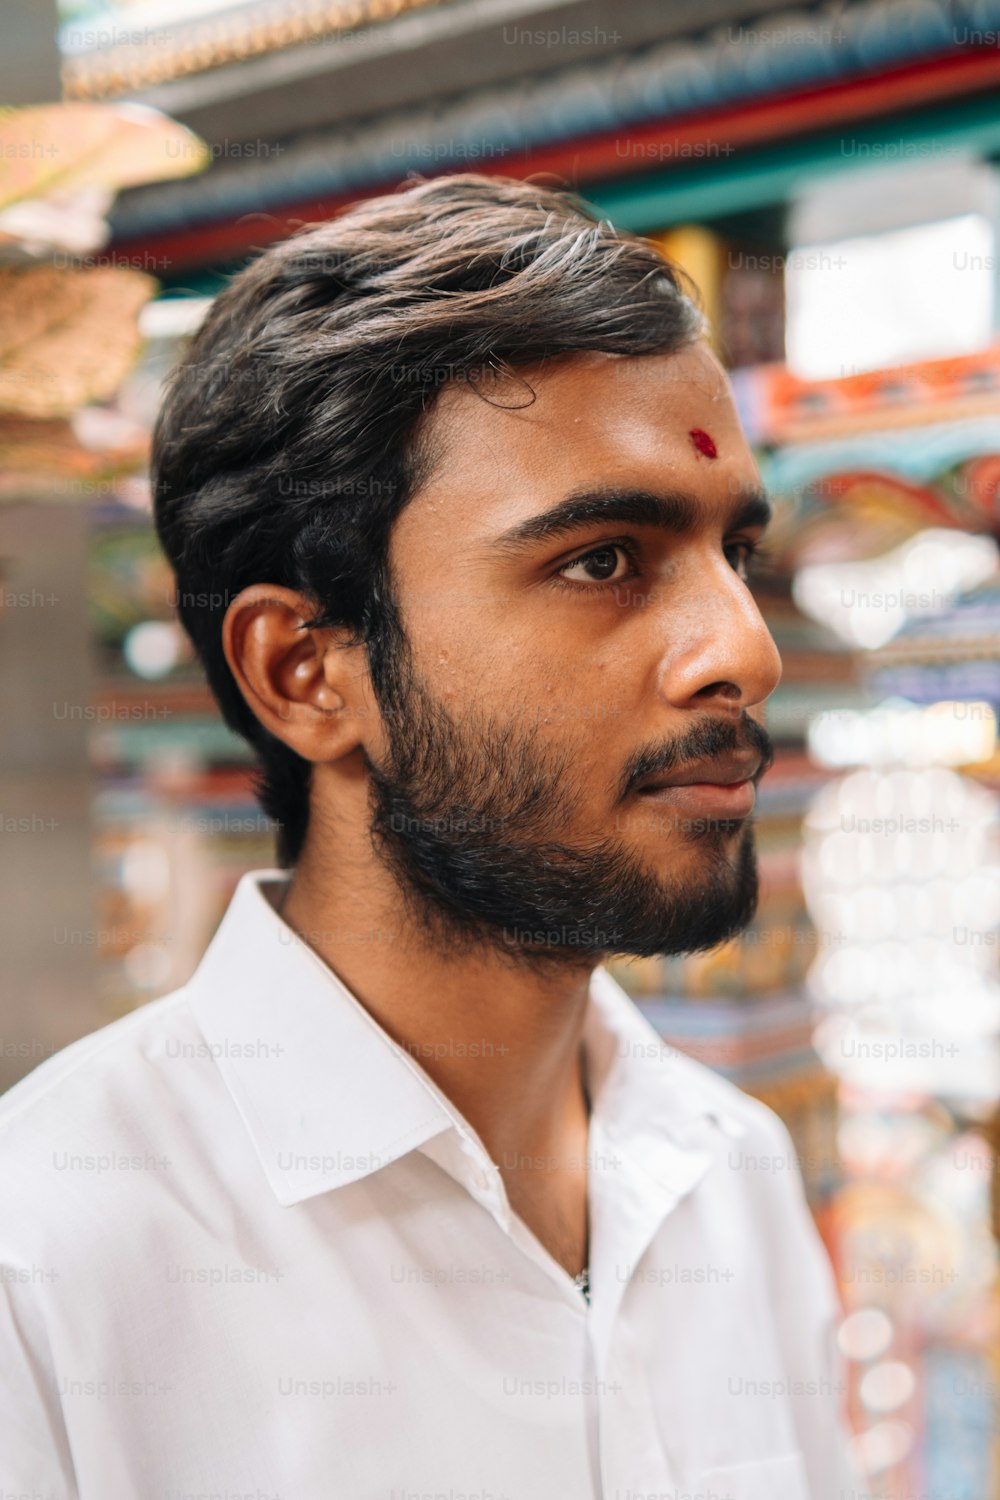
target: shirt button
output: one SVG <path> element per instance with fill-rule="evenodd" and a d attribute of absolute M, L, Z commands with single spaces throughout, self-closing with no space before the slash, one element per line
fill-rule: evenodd
<path fill-rule="evenodd" d="M 477 1171 L 475 1180 L 478 1187 L 485 1189 L 489 1186 L 489 1178 L 483 1170 Z"/>

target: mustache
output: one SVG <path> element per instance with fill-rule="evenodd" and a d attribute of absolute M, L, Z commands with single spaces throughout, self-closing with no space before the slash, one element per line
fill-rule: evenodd
<path fill-rule="evenodd" d="M 774 745 L 764 728 L 744 711 L 738 724 L 731 719 L 701 718 L 688 733 L 665 745 L 642 747 L 630 757 L 620 782 L 618 800 L 623 802 L 641 781 L 650 776 L 669 775 L 693 762 L 708 760 L 724 754 L 752 751 L 760 761 L 759 769 L 752 778 L 755 785 L 773 764 L 775 755 Z"/>

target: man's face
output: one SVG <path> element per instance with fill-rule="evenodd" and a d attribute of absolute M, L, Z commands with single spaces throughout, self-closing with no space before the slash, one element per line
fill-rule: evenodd
<path fill-rule="evenodd" d="M 764 532 L 759 476 L 737 418 L 724 374 L 707 348 L 700 346 L 676 355 L 628 357 L 588 354 L 562 359 L 481 394 L 461 383 L 444 390 L 424 428 L 434 467 L 392 528 L 389 557 L 395 603 L 407 646 L 381 703 L 386 731 L 382 754 L 371 756 L 373 828 L 377 847 L 415 911 L 452 945 L 485 944 L 519 963 L 563 962 L 610 953 L 690 952 L 714 946 L 748 924 L 758 899 L 751 812 L 754 784 L 773 757 L 767 735 L 747 710 L 768 698 L 780 678 L 780 659 L 742 576 L 751 546 Z M 745 782 L 714 792 L 706 782 Z"/>

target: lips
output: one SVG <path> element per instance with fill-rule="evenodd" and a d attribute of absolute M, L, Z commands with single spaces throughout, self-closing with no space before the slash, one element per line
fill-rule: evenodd
<path fill-rule="evenodd" d="M 701 785 L 714 786 L 733 786 L 753 779 L 763 764 L 755 754 L 719 757 L 714 760 L 696 763 L 672 774 L 649 777 L 636 788 L 636 792 L 653 792 L 672 787 Z"/>

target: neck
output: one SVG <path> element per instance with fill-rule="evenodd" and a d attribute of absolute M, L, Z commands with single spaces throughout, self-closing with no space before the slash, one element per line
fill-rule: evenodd
<path fill-rule="evenodd" d="M 589 1111 L 583 1084 L 582 1037 L 591 969 L 578 963 L 539 971 L 513 966 L 507 957 L 487 948 L 443 953 L 411 917 L 402 917 L 400 894 L 387 870 L 372 861 L 370 847 L 344 848 L 343 830 L 338 829 L 336 870 L 305 848 L 281 905 L 281 917 L 315 950 L 388 1034 L 416 1060 L 473 1127 L 496 1163 L 565 1152 L 585 1128 Z"/>

